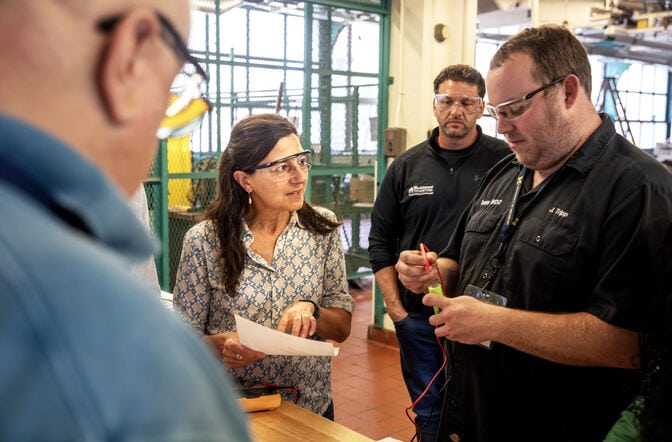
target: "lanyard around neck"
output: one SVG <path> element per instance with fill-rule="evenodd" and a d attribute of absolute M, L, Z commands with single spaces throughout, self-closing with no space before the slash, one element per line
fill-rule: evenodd
<path fill-rule="evenodd" d="M 528 171 L 527 167 L 522 167 L 516 179 L 514 194 L 508 211 L 500 232 L 500 246 L 497 253 L 499 253 L 509 242 L 517 225 L 520 220 L 520 214 L 516 214 L 516 211 L 522 188 Z"/>
<path fill-rule="evenodd" d="M 513 234 L 521 219 L 525 210 L 518 212 L 518 203 L 520 199 L 525 179 L 529 171 L 527 167 L 523 166 L 516 178 L 513 197 L 500 231 L 500 240 L 498 248 L 492 257 L 489 261 L 492 268 L 491 272 L 483 272 L 482 278 L 487 280 L 482 288 L 486 288 L 492 280 L 502 265 L 507 247 L 513 236 Z M 531 200 L 525 207 L 530 207 L 532 202 L 536 200 L 554 176 L 554 173 L 540 184 Z"/>

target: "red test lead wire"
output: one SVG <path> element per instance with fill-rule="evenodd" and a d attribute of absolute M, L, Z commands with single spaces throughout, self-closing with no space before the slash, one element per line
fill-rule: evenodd
<path fill-rule="evenodd" d="M 427 258 L 426 253 L 430 251 L 424 243 L 420 243 L 420 247 L 419 247 L 421 255 L 424 258 L 425 262 L 424 269 L 426 270 L 430 270 L 431 266 Z"/>
<path fill-rule="evenodd" d="M 418 437 L 418 442 L 422 442 L 422 429 L 418 427 L 415 421 L 410 414 L 410 412 L 425 396 L 438 377 L 443 371 L 447 364 L 448 358 L 446 351 L 440 339 L 437 335 L 436 339 L 443 356 L 443 360 L 441 365 L 423 391 L 412 404 L 408 406 L 405 410 L 407 417 L 416 428 L 416 434 Z M 430 293 L 433 293 L 443 295 L 444 291 L 443 290 L 444 283 L 438 265 L 436 269 L 439 283 L 435 288 L 437 291 L 429 289 Z M 427 258 L 426 254 L 430 251 L 424 243 L 420 243 L 419 249 L 422 256 L 425 260 L 424 270 L 428 271 L 432 268 Z M 438 314 L 439 311 L 437 307 L 434 307 L 434 312 Z"/>

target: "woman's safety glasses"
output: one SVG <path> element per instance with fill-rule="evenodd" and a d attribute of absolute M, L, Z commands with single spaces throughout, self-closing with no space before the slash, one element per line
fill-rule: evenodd
<path fill-rule="evenodd" d="M 296 170 L 300 170 L 306 174 L 311 167 L 310 160 L 310 151 L 306 150 L 305 151 L 267 163 L 261 164 L 244 171 L 250 173 L 259 170 L 267 171 L 272 180 L 278 182 L 289 180 L 293 175 Z"/>

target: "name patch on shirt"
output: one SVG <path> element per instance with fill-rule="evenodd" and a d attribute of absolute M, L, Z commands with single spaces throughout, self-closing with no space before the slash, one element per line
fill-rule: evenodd
<path fill-rule="evenodd" d="M 480 205 L 483 206 L 497 206 L 502 204 L 502 200 L 500 199 L 492 199 L 488 200 L 481 200 Z"/>
<path fill-rule="evenodd" d="M 428 186 L 413 186 L 408 189 L 408 195 L 409 197 L 425 195 L 433 195 L 434 193 L 434 187 L 435 186 L 432 185 Z"/>
<path fill-rule="evenodd" d="M 568 217 L 569 213 L 565 211 L 560 208 L 556 207 L 552 207 L 554 208 L 549 209 L 549 213 L 552 214 L 553 214 L 559 217 L 564 218 Z"/>

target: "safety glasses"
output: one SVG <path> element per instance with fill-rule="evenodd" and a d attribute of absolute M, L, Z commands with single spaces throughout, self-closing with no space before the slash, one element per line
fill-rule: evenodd
<path fill-rule="evenodd" d="M 525 114 L 531 107 L 531 100 L 535 95 L 563 81 L 567 76 L 562 77 L 545 84 L 522 97 L 505 102 L 495 106 L 488 104 L 486 106 L 488 113 L 497 119 L 502 118 L 506 120 L 513 120 Z"/>

